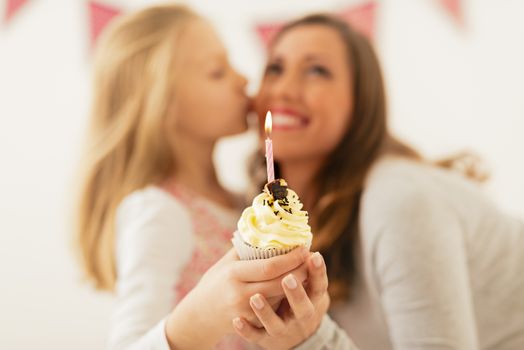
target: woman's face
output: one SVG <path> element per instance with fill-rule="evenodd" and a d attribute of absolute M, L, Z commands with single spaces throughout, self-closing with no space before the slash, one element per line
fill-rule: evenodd
<path fill-rule="evenodd" d="M 246 79 L 235 71 L 229 63 L 226 51 L 220 40 L 210 24 L 202 20 L 194 20 L 184 33 L 177 47 L 179 51 L 174 54 L 178 55 L 175 67 L 176 79 L 174 105 L 175 125 L 177 132 L 183 133 L 192 137 L 213 141 L 220 137 L 245 131 L 247 127 L 246 116 L 248 109 L 249 102 L 245 91 Z"/>
<path fill-rule="evenodd" d="M 271 110 L 273 117 L 273 146 L 275 158 L 281 161 L 298 160 L 314 158 L 323 158 L 329 154 L 341 140 L 348 126 L 352 109 L 351 78 L 346 49 L 339 35 L 334 29 L 320 25 L 304 25 L 292 29 L 282 35 L 272 48 L 261 87 L 255 102 L 255 107 L 262 126 L 266 111 Z"/>

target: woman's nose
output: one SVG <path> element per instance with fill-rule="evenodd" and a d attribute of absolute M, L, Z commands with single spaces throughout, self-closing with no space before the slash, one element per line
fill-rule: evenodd
<path fill-rule="evenodd" d="M 298 98 L 300 94 L 301 83 L 299 78 L 292 74 L 283 74 L 273 81 L 269 93 L 272 98 L 275 99 L 287 101 L 292 101 Z"/>

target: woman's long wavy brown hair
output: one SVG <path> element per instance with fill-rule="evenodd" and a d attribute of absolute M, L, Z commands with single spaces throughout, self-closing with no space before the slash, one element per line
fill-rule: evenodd
<path fill-rule="evenodd" d="M 353 84 L 351 100 L 354 104 L 351 121 L 342 139 L 337 146 L 329 155 L 324 165 L 314 177 L 312 181 L 319 196 L 314 207 L 310 209 L 310 221 L 314 234 L 313 250 L 320 251 L 326 262 L 330 284 L 328 290 L 333 301 L 349 298 L 350 285 L 356 272 L 355 250 L 359 229 L 359 205 L 366 175 L 376 159 L 383 154 L 394 154 L 422 161 L 421 156 L 413 149 L 391 136 L 388 130 L 386 114 L 386 98 L 384 84 L 379 62 L 371 44 L 364 36 L 353 29 L 343 20 L 331 15 L 313 14 L 286 24 L 273 39 L 272 46 L 291 29 L 304 26 L 317 25 L 329 27 L 337 32 L 345 46 Z M 263 157 L 257 153 L 251 165 L 251 175 L 258 186 L 263 182 Z M 441 165 L 448 167 L 451 163 L 443 161 Z M 278 163 L 276 167 L 277 177 L 279 172 Z"/>

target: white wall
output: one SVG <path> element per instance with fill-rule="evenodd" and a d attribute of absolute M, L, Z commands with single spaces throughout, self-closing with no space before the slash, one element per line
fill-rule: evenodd
<path fill-rule="evenodd" d="M 71 252 L 70 221 L 74 170 L 84 126 L 89 98 L 89 59 L 86 9 L 84 1 L 39 0 L 31 2 L 10 25 L 0 29 L 0 274 L 0 349 L 103 349 L 112 300 L 110 296 L 95 292 L 83 284 Z M 523 93 L 524 63 L 524 2 L 517 0 L 496 1 L 482 0 L 466 0 L 466 29 L 458 29 L 431 1 L 409 0 L 383 0 L 378 14 L 377 45 L 383 64 L 389 90 L 392 127 L 395 131 L 430 156 L 436 156 L 464 148 L 475 149 L 488 161 L 495 175 L 486 190 L 500 205 L 520 216 L 524 216 L 524 169 L 522 153 L 524 149 L 524 98 Z M 236 66 L 252 80 L 250 90 L 255 91 L 264 57 L 252 28 L 254 21 L 299 15 L 313 10 L 338 8 L 344 1 L 250 1 L 234 0 L 212 1 L 187 1 L 212 19 L 223 36 Z M 239 189 L 246 183 L 241 161 L 245 156 L 237 146 L 254 146 L 253 137 L 241 136 L 221 144 L 217 156 L 221 176 L 231 187 Z M 153 1 L 115 1 L 111 3 L 133 8 L 154 2 Z"/>

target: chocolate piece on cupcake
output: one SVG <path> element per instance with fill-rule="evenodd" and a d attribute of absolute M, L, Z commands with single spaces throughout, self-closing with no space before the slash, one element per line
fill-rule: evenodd
<path fill-rule="evenodd" d="M 265 185 L 263 192 L 255 197 L 251 206 L 246 208 L 238 222 L 238 229 L 234 234 L 232 241 L 241 259 L 246 260 L 267 258 L 287 253 L 297 247 L 302 246 L 310 248 L 312 239 L 311 229 L 308 223 L 308 213 L 302 209 L 303 205 L 295 191 L 289 188 L 285 180 L 279 179 Z"/>

